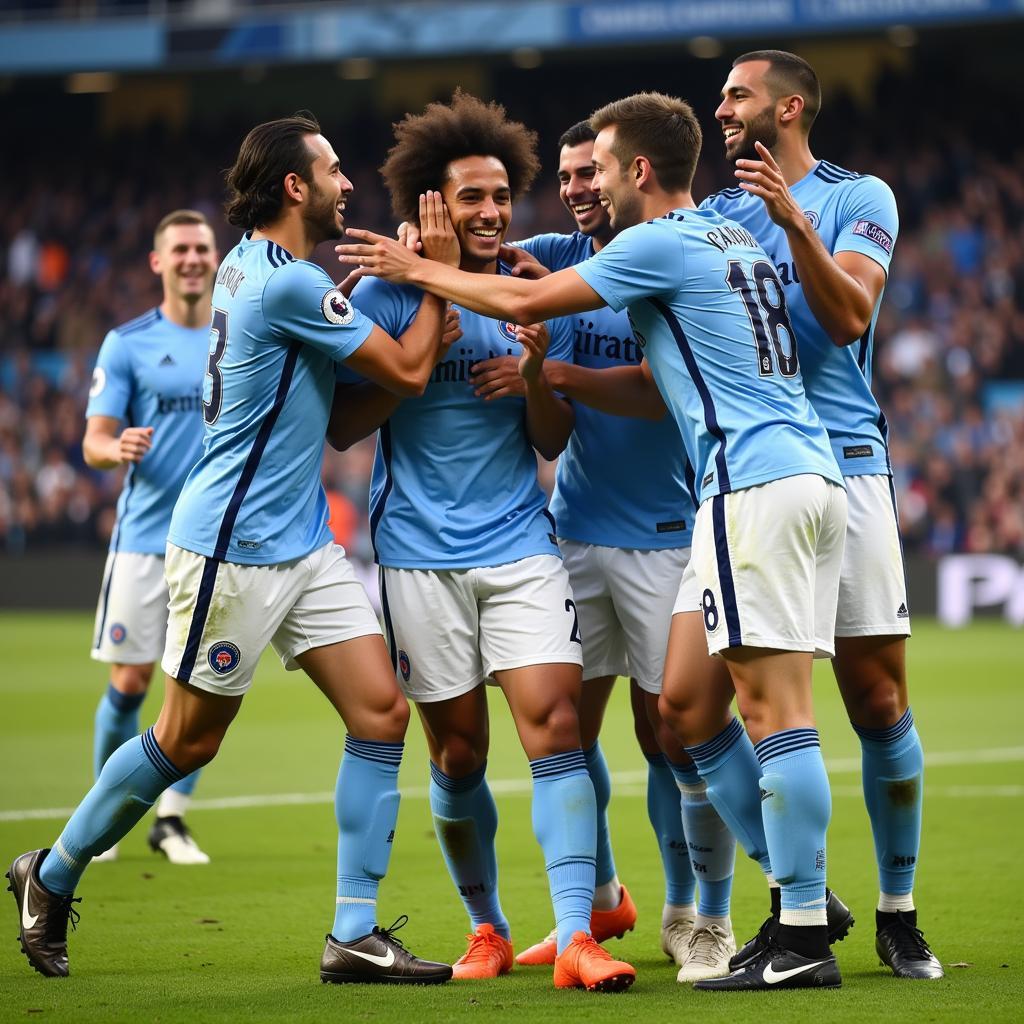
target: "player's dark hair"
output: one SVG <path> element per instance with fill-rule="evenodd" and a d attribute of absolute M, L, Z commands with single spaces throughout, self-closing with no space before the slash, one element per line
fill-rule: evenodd
<path fill-rule="evenodd" d="M 206 216 L 200 211 L 189 209 L 179 209 L 166 214 L 159 222 L 154 230 L 153 243 L 153 249 L 158 248 L 160 239 L 165 230 L 171 226 L 184 225 L 201 225 L 213 229 Z"/>
<path fill-rule="evenodd" d="M 811 65 L 804 59 L 790 52 L 770 49 L 749 52 L 737 57 L 733 62 L 732 67 L 752 61 L 767 61 L 770 66 L 765 78 L 775 97 L 797 94 L 802 97 L 804 104 L 801 120 L 804 130 L 809 131 L 821 107 L 822 96 L 819 80 Z"/>
<path fill-rule="evenodd" d="M 681 99 L 654 92 L 643 92 L 610 103 L 591 114 L 590 125 L 596 133 L 610 126 L 615 126 L 615 140 L 611 150 L 624 169 L 638 156 L 644 156 L 650 161 L 662 189 L 669 192 L 690 190 L 702 142 L 701 128 L 690 105 Z"/>
<path fill-rule="evenodd" d="M 559 149 L 566 147 L 574 147 L 586 142 L 592 142 L 597 136 L 588 119 L 577 123 L 565 131 L 558 140 Z"/>
<path fill-rule="evenodd" d="M 409 114 L 393 125 L 395 140 L 380 171 L 390 194 L 395 216 L 414 223 L 419 218 L 419 196 L 426 191 L 439 189 L 447 180 L 449 165 L 456 160 L 472 156 L 490 156 L 499 159 L 506 170 L 513 200 L 528 191 L 540 167 L 536 153 L 537 135 L 521 123 L 507 120 L 505 107 L 493 102 L 487 103 L 457 88 L 449 104 L 430 103 L 420 115 Z"/>
<path fill-rule="evenodd" d="M 235 165 L 225 173 L 230 196 L 225 208 L 227 220 L 233 225 L 248 230 L 262 227 L 276 220 L 283 207 L 283 181 L 286 175 L 294 172 L 305 182 L 310 182 L 310 170 L 316 156 L 307 144 L 307 136 L 321 134 L 320 125 L 310 111 L 299 111 L 294 116 L 263 123 L 252 129 L 243 140 Z"/>

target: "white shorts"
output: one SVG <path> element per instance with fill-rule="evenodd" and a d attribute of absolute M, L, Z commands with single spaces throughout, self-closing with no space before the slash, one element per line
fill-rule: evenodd
<path fill-rule="evenodd" d="M 845 551 L 840 582 L 836 629 L 836 637 L 884 635 L 909 635 L 911 631 L 904 564 L 892 480 L 885 474 L 847 477 L 848 515 Z"/>
<path fill-rule="evenodd" d="M 673 607 L 682 574 L 690 556 L 690 547 L 658 550 L 639 550 L 596 545 L 567 539 L 559 541 L 578 611 L 583 642 L 583 680 L 621 675 L 634 677 L 643 690 L 657 695 L 661 692 L 663 670 Z"/>
<path fill-rule="evenodd" d="M 133 665 L 155 664 L 163 652 L 167 620 L 168 593 L 165 581 L 163 556 L 130 552 L 110 552 L 107 557 L 96 613 L 91 658 L 102 662 Z"/>
<path fill-rule="evenodd" d="M 297 669 L 295 657 L 313 648 L 382 632 L 362 586 L 357 580 L 340 546 L 330 543 L 300 559 L 272 565 L 246 565 L 222 562 L 167 544 L 166 573 L 170 599 L 167 640 L 161 667 L 172 677 L 209 692 L 239 696 L 248 690 L 258 661 L 268 644 L 272 644 L 287 670 Z"/>
<path fill-rule="evenodd" d="M 499 671 L 539 664 L 564 663 L 583 665 L 580 626 L 567 573 L 559 557 L 552 555 L 537 555 L 504 565 L 457 570 L 430 570 L 381 567 L 381 595 L 388 641 L 400 686 L 408 698 L 421 703 L 449 700 L 468 692 Z"/>
<path fill-rule="evenodd" d="M 712 498 L 702 502 L 695 520 L 691 560 L 684 573 L 673 613 L 702 610 L 710 654 L 740 646 L 814 652 L 816 658 L 833 656 L 837 600 L 847 518 L 846 495 L 843 488 L 816 475 L 797 475 Z"/>

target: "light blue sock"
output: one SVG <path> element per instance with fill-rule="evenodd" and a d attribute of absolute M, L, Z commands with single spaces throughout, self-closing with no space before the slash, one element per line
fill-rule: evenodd
<path fill-rule="evenodd" d="M 495 840 L 498 822 L 497 808 L 485 777 L 486 763 L 464 778 L 451 778 L 431 762 L 430 804 L 436 835 L 450 875 L 457 888 L 469 915 L 472 929 L 485 923 L 493 925 L 497 933 L 509 940 L 510 933 L 509 925 L 500 905 Z"/>
<path fill-rule="evenodd" d="M 596 873 L 596 804 L 593 787 L 582 750 L 576 749 L 530 761 L 533 784 L 532 820 L 535 835 L 543 850 L 557 930 L 557 949 L 560 954 L 578 930 L 589 934 Z"/>
<path fill-rule="evenodd" d="M 647 805 L 648 815 L 657 838 L 666 880 L 666 905 L 685 907 L 693 903 L 696 885 L 680 811 L 680 795 L 671 769 L 664 755 L 660 753 L 656 755 L 646 755 L 649 767 L 648 772 Z"/>
<path fill-rule="evenodd" d="M 45 888 L 58 895 L 71 895 L 93 856 L 104 852 L 121 839 L 144 815 L 165 788 L 183 775 L 162 752 L 151 728 L 141 735 L 131 738 L 109 756 L 93 786 L 73 814 L 41 865 L 40 878 Z"/>
<path fill-rule="evenodd" d="M 345 748 L 338 774 L 335 797 L 335 808 L 339 831 L 337 861 L 337 892 L 335 916 L 331 932 L 338 941 L 347 942 L 368 934 L 376 924 L 376 903 L 379 881 L 386 873 L 391 852 L 400 799 L 397 784 L 404 743 L 361 740 L 346 735 Z"/>
<path fill-rule="evenodd" d="M 195 788 L 198 780 L 202 772 L 202 769 L 197 769 L 168 788 L 187 796 L 191 795 Z"/>
<path fill-rule="evenodd" d="M 146 696 L 145 692 L 137 694 L 124 694 L 110 684 L 101 697 L 95 713 L 93 757 L 94 767 L 94 779 L 98 779 L 103 766 L 112 753 L 125 742 L 139 733 L 139 709 Z"/>
<path fill-rule="evenodd" d="M 611 844 L 607 812 L 611 795 L 611 781 L 608 766 L 599 742 L 595 741 L 591 747 L 583 752 L 588 772 L 594 788 L 596 805 L 597 819 L 596 874 L 597 885 L 603 885 L 611 881 L 617 875 Z"/>
<path fill-rule="evenodd" d="M 773 874 L 781 889 L 781 924 L 786 925 L 825 926 L 826 833 L 831 813 L 830 787 L 821 754 L 818 732 L 813 728 L 797 728 L 780 731 L 760 741 L 755 748 L 763 773 L 760 781 L 762 814 Z"/>
<path fill-rule="evenodd" d="M 707 785 L 694 765 L 682 766 L 669 762 L 680 796 L 681 814 L 691 858 L 693 872 L 699 880 L 699 895 L 698 914 L 709 917 L 729 917 L 736 840 L 708 798 Z"/>
<path fill-rule="evenodd" d="M 763 824 L 758 783 L 761 771 L 753 745 L 738 719 L 733 718 L 729 725 L 718 735 L 698 746 L 686 748 L 687 753 L 696 765 L 701 778 L 706 782 L 708 798 L 750 859 L 756 860 L 766 874 L 772 871 Z"/>
<path fill-rule="evenodd" d="M 875 730 L 853 726 L 861 740 L 863 788 L 874 839 L 881 892 L 888 895 L 906 895 L 912 892 L 920 843 L 923 791 L 923 751 L 909 707 L 898 722 L 888 729 Z"/>

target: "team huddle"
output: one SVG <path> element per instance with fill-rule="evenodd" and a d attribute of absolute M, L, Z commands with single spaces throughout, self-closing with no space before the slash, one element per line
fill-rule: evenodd
<path fill-rule="evenodd" d="M 738 184 L 695 204 L 690 191 L 702 144 L 701 126 L 684 100 L 643 92 L 603 106 L 559 139 L 559 193 L 575 227 L 508 243 L 512 209 L 538 173 L 535 133 L 464 92 L 401 121 L 381 172 L 401 226 L 396 240 L 353 228 L 336 251 L 349 276 L 339 285 L 309 259 L 317 244 L 341 237 L 351 185 L 315 119 L 303 114 L 254 127 L 228 174 L 228 220 L 245 234 L 219 265 L 211 228 L 200 213 L 176 210 L 158 225 L 150 266 L 163 279 L 164 303 L 106 337 L 87 407 L 86 459 L 97 468 L 128 467 L 99 600 L 93 656 L 111 664 L 111 681 L 96 714 L 95 783 L 51 847 L 22 854 L 8 871 L 28 962 L 44 976 L 66 976 L 77 883 L 91 860 L 116 857 L 116 843 L 159 801 L 149 843 L 176 864 L 206 862 L 183 820 L 197 772 L 214 758 L 269 643 L 289 670 L 302 668 L 335 707 L 347 730 L 334 799 L 339 833 L 335 914 L 319 967 L 322 982 L 430 983 L 499 977 L 518 965 L 552 965 L 555 987 L 624 992 L 637 972 L 601 945 L 635 927 L 638 911 L 616 868 L 607 819 L 612 784 L 598 737 L 615 678 L 628 677 L 637 740 L 648 763 L 648 809 L 666 879 L 660 943 L 682 982 L 710 992 L 841 986 L 833 945 L 851 930 L 854 915 L 826 885 L 830 793 L 812 707 L 812 660 L 828 656 L 863 755 L 864 792 L 878 860 L 877 954 L 897 978 L 936 979 L 944 973 L 918 927 L 913 888 L 921 831 L 923 756 L 908 699 L 904 659 L 910 621 L 884 419 L 869 389 L 874 329 L 898 229 L 896 205 L 885 183 L 812 157 L 807 138 L 821 102 L 815 71 L 796 55 L 766 49 L 736 58 L 716 113 Z M 408 701 L 416 702 L 430 754 L 430 805 L 439 847 L 470 921 L 469 947 L 453 966 L 419 958 L 376 920 L 376 898 L 394 846 Z M 499 892 L 496 803 L 487 782 L 487 685 L 506 697 L 533 779 L 532 823 L 545 866 L 555 927 L 517 954 Z M 384 628 L 330 530 L 320 470 L 324 439 L 339 450 L 377 434 L 369 512 Z M 729 913 L 737 841 L 766 875 L 770 912 L 756 936 L 738 945 Z M 138 710 L 158 658 L 167 680 L 157 724 L 138 736 Z M 536 453 L 559 461 L 550 505 L 538 481 Z"/>

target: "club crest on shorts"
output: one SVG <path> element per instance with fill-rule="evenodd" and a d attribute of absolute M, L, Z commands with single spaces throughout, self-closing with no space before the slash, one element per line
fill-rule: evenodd
<path fill-rule="evenodd" d="M 411 675 L 411 663 L 408 654 L 403 650 L 398 650 L 398 666 L 404 681 L 408 682 Z"/>
<path fill-rule="evenodd" d="M 122 644 L 125 640 L 127 635 L 126 627 L 120 623 L 112 623 L 109 629 L 108 634 L 110 640 L 113 644 L 118 645 Z"/>
<path fill-rule="evenodd" d="M 219 675 L 224 675 L 236 668 L 240 661 L 240 651 L 236 645 L 227 641 L 219 641 L 209 647 L 208 661 L 212 669 Z"/>
<path fill-rule="evenodd" d="M 338 289 L 332 289 L 324 294 L 321 305 L 323 315 L 328 322 L 337 325 L 344 326 L 352 323 L 355 316 L 355 310 L 349 302 Z"/>

